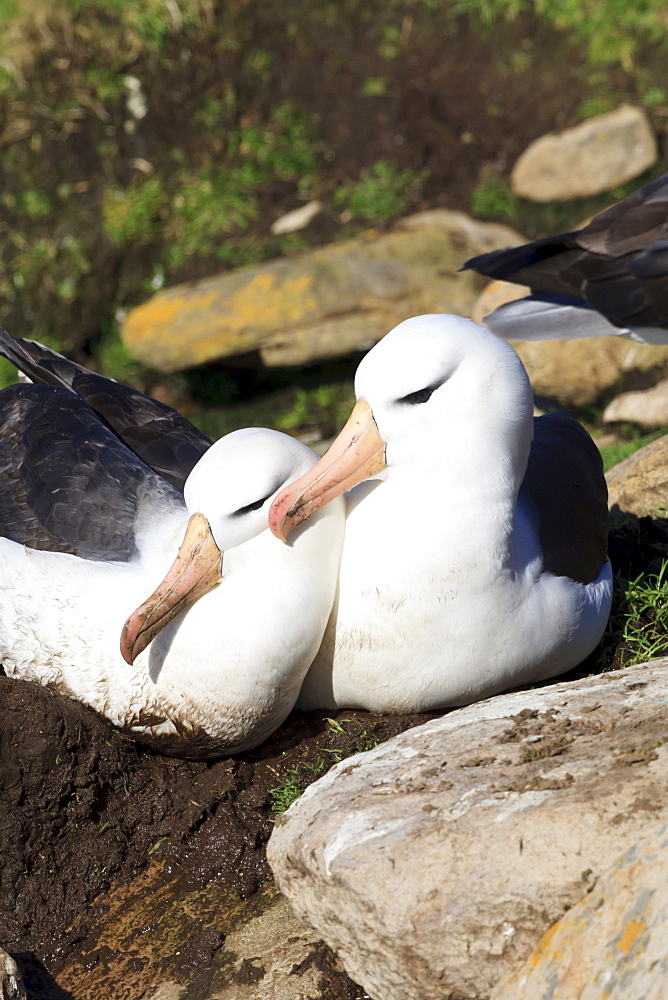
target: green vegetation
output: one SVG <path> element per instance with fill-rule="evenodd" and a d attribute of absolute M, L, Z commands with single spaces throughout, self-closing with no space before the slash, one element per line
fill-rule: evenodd
<path fill-rule="evenodd" d="M 621 654 L 615 666 L 624 667 L 663 656 L 668 655 L 668 602 L 666 598 L 668 591 L 668 558 L 656 573 L 639 575 L 630 581 L 616 575 L 614 583 L 613 605 L 607 631 L 599 650 L 599 657 L 604 664 L 612 652 L 621 644 Z"/>
<path fill-rule="evenodd" d="M 653 440 L 668 433 L 668 428 L 663 428 L 647 433 L 643 433 L 634 425 L 625 425 L 622 429 L 622 437 L 608 445 L 603 445 L 600 449 L 603 458 L 605 472 Z"/>
<path fill-rule="evenodd" d="M 149 856 L 155 853 L 165 842 L 169 840 L 169 835 L 164 835 L 157 840 L 148 851 Z"/>
<path fill-rule="evenodd" d="M 128 41 L 134 40 L 159 53 L 163 51 L 167 41 L 176 31 L 196 29 L 211 18 L 212 5 L 206 0 L 179 0 L 178 4 L 169 4 L 161 0 L 34 0 L 27 6 L 19 0 L 0 0 L 0 37 L 4 36 L 21 15 L 30 23 L 67 22 L 86 14 L 88 7 L 95 8 L 97 15 L 119 23 L 128 35 Z M 6 46 L 12 39 L 5 39 Z M 29 6 L 30 12 L 24 10 Z"/>
<path fill-rule="evenodd" d="M 296 388 L 294 406 L 279 415 L 276 427 L 287 432 L 307 428 L 317 429 L 323 425 L 338 429 L 345 423 L 355 402 L 354 388 L 351 383 L 322 384 L 312 389 Z"/>
<path fill-rule="evenodd" d="M 292 803 L 302 795 L 306 787 L 318 776 L 324 772 L 326 765 L 325 758 L 318 757 L 315 762 L 308 764 L 299 764 L 290 769 L 281 784 L 275 788 L 270 790 L 272 797 L 272 810 L 275 815 L 279 815 L 286 811 Z"/>
<path fill-rule="evenodd" d="M 395 218 L 405 212 L 427 175 L 426 171 L 416 174 L 409 170 L 400 170 L 389 160 L 379 160 L 370 167 L 362 170 L 358 180 L 345 183 L 334 192 L 334 202 L 348 211 L 352 217 L 378 222 Z"/>
<path fill-rule="evenodd" d="M 320 745 L 317 749 L 317 755 L 311 763 L 299 762 L 288 769 L 279 785 L 270 792 L 272 799 L 272 811 L 275 816 L 282 813 L 301 796 L 306 787 L 323 774 L 334 764 L 379 745 L 381 739 L 372 726 L 371 732 L 364 728 L 359 720 L 324 718 L 327 728 L 322 735 L 322 739 L 336 745 L 332 746 Z"/>
<path fill-rule="evenodd" d="M 523 15 L 530 15 L 558 30 L 574 32 L 585 44 L 590 64 L 596 66 L 620 63 L 627 70 L 632 68 L 640 50 L 646 45 L 660 42 L 666 44 L 666 8 L 663 0 L 635 0 L 634 4 L 623 0 L 598 0 L 588 3 L 577 0 L 455 0 L 452 6 L 455 12 L 475 18 L 490 28 L 502 21 L 512 21 Z"/>
<path fill-rule="evenodd" d="M 472 194 L 472 209 L 477 215 L 500 220 L 516 220 L 518 207 L 518 200 L 511 190 L 509 184 L 499 177 L 490 177 L 481 181 Z"/>

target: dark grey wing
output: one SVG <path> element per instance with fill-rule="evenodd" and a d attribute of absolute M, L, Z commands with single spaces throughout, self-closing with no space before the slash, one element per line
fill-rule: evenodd
<path fill-rule="evenodd" d="M 88 373 L 88 369 L 71 361 L 55 351 L 37 342 L 13 337 L 0 327 L 0 353 L 35 383 L 48 384 L 72 389 L 72 380 L 77 374 Z"/>
<path fill-rule="evenodd" d="M 618 257 L 640 250 L 644 247 L 668 237 L 668 172 L 654 181 L 637 190 L 594 217 L 590 223 L 576 234 L 578 245 L 593 253 L 607 256 Z"/>
<path fill-rule="evenodd" d="M 607 554 L 608 518 L 607 489 L 601 456 L 591 437 L 572 415 L 564 411 L 557 411 L 534 419 L 534 436 L 527 468 L 521 487 L 521 495 L 530 501 L 536 513 L 540 540 L 544 558 L 544 567 L 547 571 L 585 583 L 595 580 L 599 574 Z"/>
<path fill-rule="evenodd" d="M 496 279 L 527 285 L 537 292 L 558 296 L 581 296 L 580 265 L 587 253 L 579 248 L 575 240 L 577 233 L 567 233 L 559 236 L 546 238 L 527 244 L 491 252 L 471 258 L 465 262 L 462 269 L 471 269 L 483 275 Z"/>
<path fill-rule="evenodd" d="M 668 239 L 662 239 L 646 245 L 631 255 L 618 259 L 612 259 L 605 265 L 591 270 L 591 276 L 587 274 L 583 287 L 583 293 L 586 301 L 617 326 L 634 328 L 655 327 L 668 329 Z"/>
<path fill-rule="evenodd" d="M 587 226 L 579 230 L 537 240 L 523 245 L 490 252 L 468 259 L 461 269 L 471 269 L 492 278 L 528 285 L 534 292 L 558 296 L 582 295 L 582 282 L 604 273 L 598 269 L 614 266 L 612 262 L 630 255 L 643 254 L 648 247 L 668 238 L 668 173 L 598 214 Z"/>
<path fill-rule="evenodd" d="M 136 390 L 93 373 L 74 376 L 72 388 L 94 410 L 102 416 L 130 449 L 148 466 L 181 491 L 191 470 L 211 445 L 211 440 L 174 409 Z"/>
<path fill-rule="evenodd" d="M 469 259 L 463 266 L 493 278 L 528 285 L 532 293 L 532 301 L 543 300 L 551 305 L 549 318 L 553 330 L 557 330 L 559 315 L 573 317 L 573 310 L 588 307 L 597 311 L 619 330 L 651 330 L 649 342 L 665 342 L 668 338 L 656 332 L 668 327 L 668 173 L 660 178 L 628 196 L 598 215 L 583 229 Z M 486 320 L 493 331 L 504 337 L 523 339 L 543 339 L 545 334 L 531 334 L 531 320 L 540 318 L 533 304 L 526 309 L 518 303 L 511 312 L 519 320 L 517 331 L 510 326 L 511 313 L 503 307 Z M 610 332 L 589 316 L 574 320 L 574 333 L 566 322 L 561 331 L 551 335 L 567 338 Z"/>
<path fill-rule="evenodd" d="M 67 389 L 34 384 L 10 386 L 0 393 L 0 534 L 32 548 L 72 553 L 92 560 L 128 560 L 137 553 L 136 530 L 139 521 L 186 509 L 182 495 L 138 458 L 84 401 Z"/>
<path fill-rule="evenodd" d="M 174 409 L 137 390 L 90 371 L 36 342 L 13 337 L 0 329 L 0 353 L 14 364 L 35 383 L 68 388 L 86 401 L 91 408 L 101 415 L 125 443 L 144 462 L 180 490 L 192 468 L 212 443 L 210 439 Z"/>

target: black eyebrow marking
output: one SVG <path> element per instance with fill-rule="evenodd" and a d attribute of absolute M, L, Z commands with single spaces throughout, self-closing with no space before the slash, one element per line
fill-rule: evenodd
<path fill-rule="evenodd" d="M 276 490 L 272 490 L 268 495 L 256 501 L 252 502 L 247 505 L 243 506 L 232 512 L 231 517 L 239 517 L 253 511 L 259 510 L 273 494 Z"/>
<path fill-rule="evenodd" d="M 447 375 L 426 387 L 408 394 L 396 401 L 401 404 L 407 404 L 411 405 L 424 403 L 428 401 L 436 390 L 447 381 Z"/>

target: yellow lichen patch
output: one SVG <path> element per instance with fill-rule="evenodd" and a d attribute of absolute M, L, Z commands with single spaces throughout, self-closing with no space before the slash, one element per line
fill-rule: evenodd
<path fill-rule="evenodd" d="M 159 295 L 130 312 L 121 332 L 122 339 L 128 349 L 147 364 L 152 365 L 156 351 L 166 370 L 182 365 L 184 339 L 183 330 L 187 330 L 189 338 L 197 339 L 199 330 L 208 330 L 211 325 L 211 312 L 215 309 L 217 296 L 214 291 L 200 292 L 196 296 L 191 293 Z"/>
<path fill-rule="evenodd" d="M 648 929 L 646 923 L 640 920 L 631 920 L 626 926 L 616 944 L 617 948 L 625 955 L 628 955 L 634 946 L 640 934 Z"/>
<path fill-rule="evenodd" d="M 256 275 L 239 289 L 225 304 L 226 324 L 238 330 L 246 328 L 264 329 L 273 331 L 284 324 L 297 324 L 303 322 L 306 315 L 318 305 L 313 294 L 314 279 L 309 273 L 298 274 L 286 280 L 279 281 L 277 273 L 266 271 Z"/>
<path fill-rule="evenodd" d="M 543 959 L 546 959 L 551 949 L 552 942 L 555 935 L 561 927 L 561 921 L 557 921 L 544 933 L 528 960 L 528 965 L 531 970 L 535 969 Z"/>
<path fill-rule="evenodd" d="M 179 296 L 157 296 L 147 302 L 134 308 L 129 315 L 125 326 L 127 339 L 137 343 L 155 336 L 155 327 L 170 326 L 183 308 L 183 299 Z"/>

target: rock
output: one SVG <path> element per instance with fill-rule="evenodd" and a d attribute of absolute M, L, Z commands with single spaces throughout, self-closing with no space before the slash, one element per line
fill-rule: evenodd
<path fill-rule="evenodd" d="M 606 408 L 602 418 L 604 422 L 629 421 L 646 428 L 654 428 L 668 425 L 668 377 L 648 390 L 623 393 L 613 399 Z"/>
<path fill-rule="evenodd" d="M 511 187 L 515 194 L 539 202 L 559 201 L 598 194 L 639 176 L 657 161 L 657 145 L 648 117 L 642 108 L 623 104 L 614 111 L 588 120 L 572 128 L 543 136 L 531 144 L 521 155 L 514 166 L 511 175 Z"/>
<path fill-rule="evenodd" d="M 491 280 L 482 291 L 475 302 L 470 315 L 475 322 L 484 325 L 485 317 L 505 303 L 530 295 L 530 289 L 526 286 L 513 283 L 508 281 Z"/>
<path fill-rule="evenodd" d="M 372 230 L 347 243 L 328 246 L 295 258 L 254 265 L 190 284 L 165 289 L 128 314 L 121 333 L 129 352 L 151 367 L 166 372 L 256 350 L 267 365 L 299 365 L 367 349 L 402 319 L 424 312 L 453 312 L 468 316 L 478 291 L 477 278 L 470 272 L 458 274 L 457 270 L 468 256 L 522 241 L 518 234 L 503 225 L 476 222 L 459 212 L 436 210 L 409 217 L 385 235 Z"/>
<path fill-rule="evenodd" d="M 12 957 L 0 947 L 0 1000 L 26 1000 L 26 991 L 16 963 Z"/>
<path fill-rule="evenodd" d="M 281 216 L 272 223 L 270 230 L 273 235 L 281 235 L 300 230 L 306 228 L 315 217 L 320 213 L 322 206 L 320 201 L 314 200 Z"/>
<path fill-rule="evenodd" d="M 565 340 L 531 341 L 510 341 L 526 366 L 535 395 L 552 399 L 562 405 L 587 405 L 597 401 L 602 394 L 614 388 L 622 377 L 634 372 L 646 372 L 668 363 L 668 345 L 660 346 L 642 345 L 622 337 L 612 336 Z"/>
<path fill-rule="evenodd" d="M 491 1000 L 535 1000 L 540 997 L 557 997 L 561 1000 L 628 1000 L 635 997 L 644 1000 L 665 1000 L 668 979 L 668 828 L 664 825 L 650 833 L 642 844 L 633 844 L 598 880 L 590 893 L 545 934 L 534 951 L 524 964 L 499 983 L 492 993 Z"/>
<path fill-rule="evenodd" d="M 351 976 L 376 1000 L 437 1000 L 487 997 L 500 977 L 526 958 L 546 929 L 583 898 L 591 885 L 631 843 L 642 847 L 658 823 L 668 823 L 668 746 L 665 741 L 665 706 L 668 695 L 668 657 L 622 671 L 505 695 L 454 711 L 355 758 L 344 761 L 308 789 L 277 824 L 269 845 L 269 859 L 280 887 L 302 919 L 307 920 L 336 952 Z"/>
<path fill-rule="evenodd" d="M 649 443 L 609 470 L 606 476 L 608 487 L 610 507 L 621 512 L 627 512 L 640 517 L 652 513 L 656 516 L 658 512 L 668 517 L 668 434 Z"/>
<path fill-rule="evenodd" d="M 286 899 L 280 899 L 269 911 L 245 925 L 226 939 L 225 946 L 234 957 L 236 973 L 229 977 L 229 984 L 215 993 L 215 1000 L 294 1000 L 298 997 L 308 1000 L 322 1000 L 327 994 L 322 982 L 324 973 L 333 971 L 324 967 L 321 961 L 313 961 L 315 948 L 319 943 L 319 938 L 312 929 L 297 919 Z"/>

